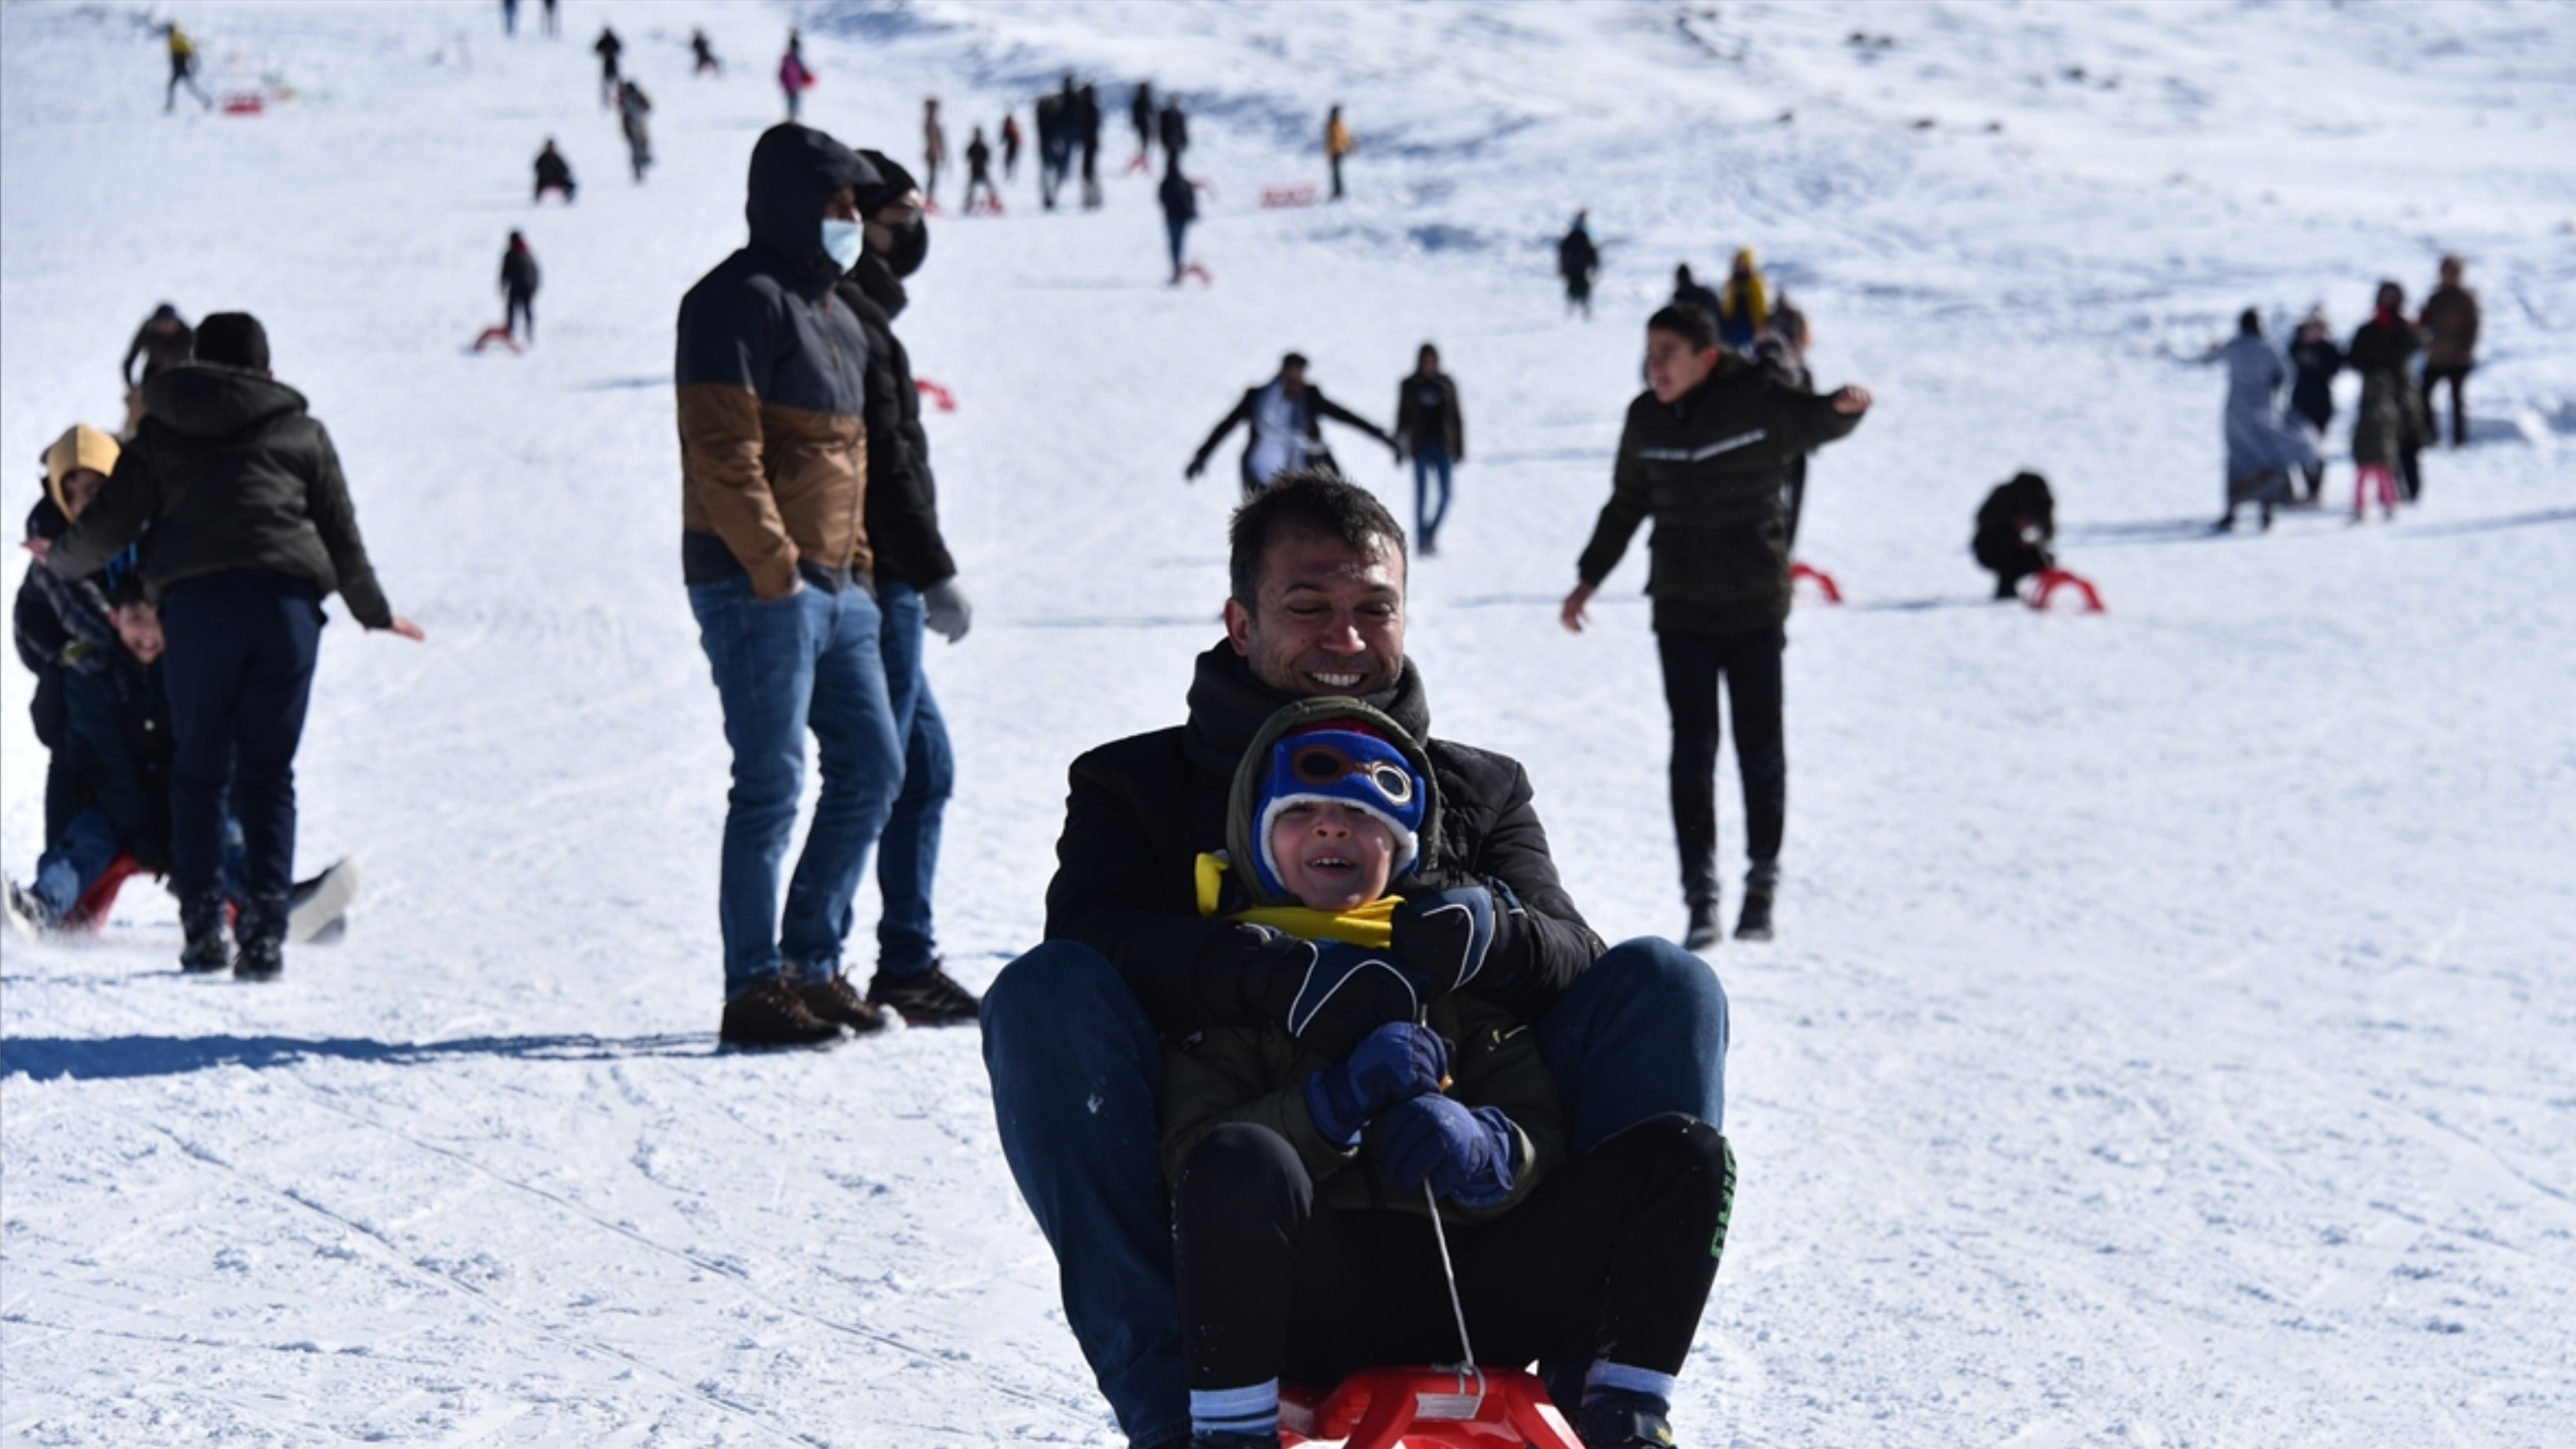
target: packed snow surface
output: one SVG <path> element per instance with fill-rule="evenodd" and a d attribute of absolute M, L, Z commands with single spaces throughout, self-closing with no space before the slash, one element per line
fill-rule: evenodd
<path fill-rule="evenodd" d="M 1713 953 L 1735 1008 L 1728 1128 L 1743 1168 L 1731 1247 L 1673 1415 L 1684 1445 L 2563 1446 L 2576 1422 L 2576 502 L 2576 8 L 2553 4 L 613 4 L 567 3 L 561 40 L 501 36 L 494 5 L 191 5 L 214 94 L 269 93 L 263 115 L 161 111 L 162 43 L 131 4 L 0 6 L 0 502 L 14 521 L 35 501 L 38 451 L 72 420 L 117 421 L 116 359 L 150 306 L 254 311 L 340 448 L 382 580 L 429 642 L 365 636 L 334 605 L 302 760 L 302 870 L 359 853 L 368 879 L 345 944 L 294 950 L 277 986 L 181 979 L 167 896 L 137 884 L 96 941 L 7 945 L 0 1010 L 0 1436 L 13 1444 L 1108 1444 L 1117 1436 L 1061 1317 L 1052 1262 L 1002 1164 L 975 1030 L 898 1031 L 815 1054 L 719 1055 L 715 868 L 728 754 L 678 572 L 671 324 L 680 292 L 741 240 L 741 179 L 791 21 L 821 78 L 807 120 L 916 159 L 921 96 L 941 95 L 952 149 L 1071 70 L 1104 83 L 1106 207 L 1043 214 L 1026 157 L 1002 218 L 942 218 L 904 336 L 959 406 L 928 423 L 975 631 L 931 666 L 961 759 L 938 898 L 948 966 L 977 987 L 1038 938 L 1067 761 L 1091 743 L 1177 721 L 1193 654 L 1216 639 L 1232 449 L 1195 489 L 1180 468 L 1206 427 L 1293 347 L 1332 397 L 1375 416 L 1426 338 L 1461 383 L 1470 449 L 1441 555 L 1414 570 L 1410 637 L 1444 733 L 1524 760 L 1572 892 L 1609 939 L 1679 928 L 1641 539 L 1576 638 L 1553 617 L 1599 503 L 1648 312 L 1683 259 L 1711 278 L 1747 243 L 1813 318 L 1819 380 L 1876 389 L 1866 425 L 1816 460 L 1800 546 L 1848 601 L 1801 600 L 1787 664 L 1793 800 L 1778 942 Z M 2285 328 L 2320 300 L 2346 336 L 2384 275 L 2419 297 L 2451 250 L 2486 303 L 2473 448 L 2428 454 L 2426 499 L 2392 526 L 2316 511 L 2219 537 L 2221 377 L 2196 361 L 2248 305 Z M 2025 466 L 2057 486 L 2065 560 L 2104 590 L 2104 615 L 1990 604 L 1963 545 L 1983 491 Z M 1126 88 L 1142 76 L 1187 98 L 1213 286 L 1166 287 L 1149 177 L 1127 174 Z M 0 855 L 22 881 L 41 850 L 41 756 L 7 670 Z M 610 22 L 654 100 L 658 170 L 632 185 L 588 44 Z M 533 351 L 471 355 L 510 227 L 545 266 Z M 1568 319 L 1551 273 L 1553 238 L 1586 206 L 1608 261 L 1594 320 Z M 1321 115 L 1339 101 L 1360 141 L 1345 204 L 1264 209 L 1262 191 L 1321 183 Z M 579 205 L 528 204 L 528 160 L 551 133 L 580 172 Z M 1341 458 L 1409 518 L 1409 478 L 1347 433 Z M 683 41 L 702 25 L 730 68 L 693 79 Z"/>

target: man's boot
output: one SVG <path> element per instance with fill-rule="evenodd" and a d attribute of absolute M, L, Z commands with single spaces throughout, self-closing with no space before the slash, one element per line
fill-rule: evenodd
<path fill-rule="evenodd" d="M 1768 886 L 1748 888 L 1734 932 L 1736 940 L 1767 941 L 1773 938 L 1772 917 L 1774 889 Z"/>
<path fill-rule="evenodd" d="M 774 975 L 724 1005 L 720 1027 L 720 1042 L 742 1047 L 770 1047 L 818 1044 L 836 1039 L 842 1031 L 837 1023 L 820 1018 L 805 1006 L 796 988 Z"/>
<path fill-rule="evenodd" d="M 232 964 L 232 950 L 225 937 L 226 899 L 220 888 L 181 899 L 181 918 L 185 941 L 180 959 L 183 972 L 210 973 L 224 970 Z"/>
<path fill-rule="evenodd" d="M 1572 1424 L 1586 1449 L 1670 1449 L 1676 1442 L 1668 1421 L 1669 1406 L 1661 1399 L 1646 1394 L 1611 1389 L 1602 1393 L 1571 1415 Z"/>
<path fill-rule="evenodd" d="M 286 928 L 287 906 L 285 896 L 259 898 L 246 902 L 236 924 L 238 947 L 232 961 L 233 974 L 237 980 L 272 980 L 281 974 L 283 967 L 282 950 Z"/>
<path fill-rule="evenodd" d="M 797 988 L 798 998 L 808 1012 L 822 1021 L 844 1025 L 859 1035 L 879 1031 L 888 1023 L 885 1015 L 861 996 L 844 975 L 836 974 L 826 980 L 804 984 Z"/>
<path fill-rule="evenodd" d="M 1688 923 L 1681 944 L 1685 950 L 1702 951 L 1717 945 L 1721 937 L 1718 912 L 1721 903 L 1715 896 L 1692 898 L 1688 903 Z"/>

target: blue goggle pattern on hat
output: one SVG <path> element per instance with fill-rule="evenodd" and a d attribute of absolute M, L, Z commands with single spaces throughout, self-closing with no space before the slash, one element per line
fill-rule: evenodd
<path fill-rule="evenodd" d="M 1426 791 L 1403 752 L 1384 739 L 1355 730 L 1315 729 L 1290 735 L 1273 745 L 1269 769 L 1256 799 L 1253 813 L 1255 865 L 1265 887 L 1275 893 L 1285 893 L 1269 848 L 1270 827 L 1280 809 L 1298 801 L 1335 801 L 1358 808 L 1382 820 L 1397 837 L 1397 873 L 1411 865 L 1426 810 Z"/>

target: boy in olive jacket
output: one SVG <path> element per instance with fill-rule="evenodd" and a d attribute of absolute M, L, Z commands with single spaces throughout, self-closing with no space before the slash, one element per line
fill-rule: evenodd
<path fill-rule="evenodd" d="M 1350 698 L 1292 703 L 1266 723 L 1237 772 L 1228 822 L 1229 852 L 1199 862 L 1201 910 L 1307 940 L 1313 953 L 1363 957 L 1309 973 L 1310 983 L 1375 971 L 1414 983 L 1386 951 L 1397 911 L 1430 917 L 1458 933 L 1467 964 L 1458 989 L 1423 1002 L 1417 1020 L 1384 1024 L 1339 1063 L 1308 1053 L 1279 1026 L 1214 1028 L 1170 1046 L 1165 1065 L 1162 1154 L 1172 1190 L 1176 1276 L 1191 1377 L 1192 1443 L 1202 1449 L 1275 1447 L 1280 1376 L 1322 1388 L 1363 1367 L 1454 1359 L 1461 1349 L 1425 1214 L 1440 1213 L 1467 1323 L 1487 1362 L 1590 1364 L 1573 1417 L 1587 1446 L 1670 1444 L 1669 1397 L 1714 1279 L 1733 1187 L 1732 1157 L 1715 1127 L 1683 1114 L 1651 1118 L 1569 1162 L 1562 1108 L 1533 1031 L 1471 989 L 1493 926 L 1485 889 L 1389 895 L 1437 832 L 1436 784 L 1422 751 L 1392 719 Z"/>

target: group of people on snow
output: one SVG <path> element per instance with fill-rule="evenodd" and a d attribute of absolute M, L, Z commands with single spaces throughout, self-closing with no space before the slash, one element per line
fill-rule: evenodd
<path fill-rule="evenodd" d="M 44 850 L 30 884 L 6 883 L 9 914 L 33 931 L 81 927 L 134 871 L 167 878 L 181 913 L 184 971 L 274 979 L 298 905 L 355 886 L 344 868 L 300 884 L 292 876 L 297 817 L 293 770 L 325 617 L 321 600 L 337 591 L 361 626 L 420 640 L 423 631 L 390 608 L 374 577 L 335 448 L 299 393 L 273 378 L 266 329 L 249 313 L 214 313 L 192 328 L 166 303 L 141 328 L 125 359 L 139 414 L 124 437 L 74 424 L 44 453 L 45 493 L 27 520 L 27 547 L 35 558 L 17 597 L 12 630 L 21 659 L 37 676 L 32 722 L 48 751 Z"/>
<path fill-rule="evenodd" d="M 2421 454 L 2440 439 L 2429 402 L 2440 384 L 2450 385 L 2451 447 L 2465 447 L 2469 438 L 2465 385 L 2474 365 L 2482 315 L 2475 292 L 2464 284 L 2465 261 L 2454 254 L 2440 259 L 2437 286 L 2410 320 L 2403 285 L 2383 280 L 2375 290 L 2372 313 L 2339 348 L 2321 306 L 2300 321 L 2286 355 L 2264 335 L 2261 311 L 2249 308 L 2240 316 L 2237 336 L 2210 350 L 2209 359 L 2228 366 L 2229 385 L 2224 411 L 2227 507 L 2215 526 L 2232 529 L 2238 509 L 2251 504 L 2268 530 L 2276 506 L 2324 504 L 2322 438 L 2334 418 L 2333 380 L 2345 369 L 2357 373 L 2362 385 L 2349 445 L 2355 472 L 2351 520 L 2364 521 L 2372 504 L 2393 521 L 2400 501 L 2419 502 L 2423 486 Z"/>
<path fill-rule="evenodd" d="M 1418 351 L 1414 370 L 1398 380 L 1393 430 L 1387 430 L 1327 398 L 1307 377 L 1308 359 L 1295 351 L 1284 356 L 1274 378 L 1247 389 L 1193 455 L 1183 473 L 1190 482 L 1203 476 L 1210 457 L 1235 427 L 1247 428 L 1247 440 L 1238 464 L 1239 484 L 1247 500 L 1280 477 L 1301 471 L 1340 472 L 1320 428 L 1327 418 L 1356 429 L 1389 447 L 1397 463 L 1413 463 L 1415 493 L 1414 551 L 1431 557 L 1452 497 L 1455 465 L 1465 461 L 1464 427 L 1456 380 L 1442 370 L 1437 347 L 1426 341 Z"/>

